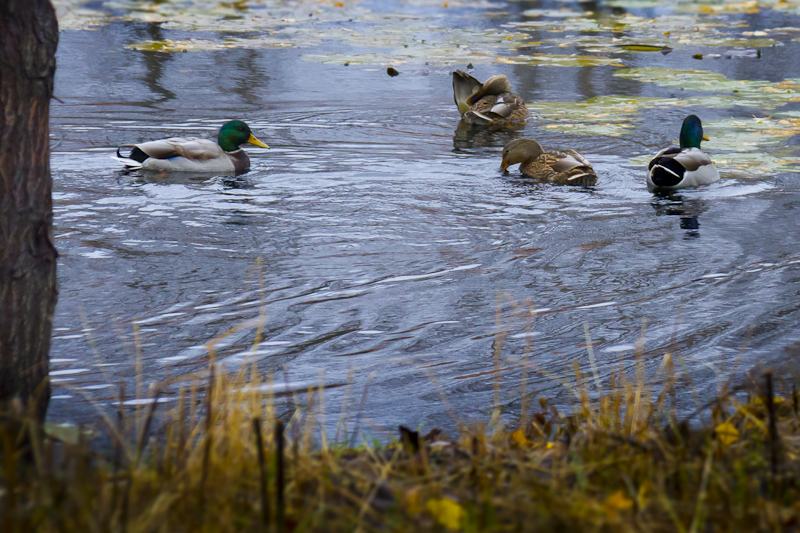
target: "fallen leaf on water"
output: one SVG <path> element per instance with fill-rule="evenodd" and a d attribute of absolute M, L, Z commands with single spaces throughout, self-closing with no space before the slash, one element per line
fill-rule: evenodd
<path fill-rule="evenodd" d="M 667 47 L 659 46 L 648 45 L 634 44 L 629 45 L 617 45 L 618 48 L 625 50 L 633 51 L 654 52 L 659 52 L 663 51 Z"/>

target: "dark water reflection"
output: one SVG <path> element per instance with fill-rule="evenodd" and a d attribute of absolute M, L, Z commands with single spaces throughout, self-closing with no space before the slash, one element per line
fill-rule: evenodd
<path fill-rule="evenodd" d="M 327 384 L 328 413 L 337 413 L 346 396 L 354 414 L 364 385 L 371 380 L 364 426 L 451 425 L 441 393 L 459 415 L 482 417 L 491 409 L 496 331 L 505 330 L 500 395 L 508 412 L 518 408 L 523 362 L 529 364 L 528 390 L 569 401 L 555 379 L 573 379 L 573 362 L 588 365 L 583 324 L 589 326 L 602 376 L 631 366 L 645 319 L 645 358 L 652 371 L 670 348 L 680 356 L 701 396 L 725 378 L 751 324 L 756 326 L 741 367 L 787 362 L 785 348 L 800 340 L 799 188 L 791 175 L 753 179 L 727 174 L 717 185 L 663 199 L 646 191 L 643 168 L 629 161 L 671 142 L 687 108 L 654 109 L 633 134 L 621 137 L 571 136 L 532 120 L 522 131 L 462 131 L 452 99 L 449 68 L 410 66 L 394 79 L 379 68 L 307 63 L 296 49 L 231 50 L 180 54 L 139 53 L 122 47 L 137 40 L 182 36 L 145 23 L 114 23 L 97 31 L 61 33 L 57 93 L 66 104 L 53 104 L 52 134 L 65 139 L 53 155 L 60 293 L 53 343 L 54 396 L 50 418 L 90 421 L 98 416 L 85 398 L 108 404 L 122 381 L 133 391 L 136 323 L 145 384 L 204 368 L 208 340 L 240 327 L 215 345 L 218 358 L 231 372 L 250 357 L 275 374 L 281 389 L 303 391 L 308 385 Z M 109 156 L 116 145 L 172 135 L 209 136 L 230 118 L 244 118 L 272 150 L 249 148 L 253 170 L 238 178 L 125 174 Z M 504 72 L 527 100 L 578 100 L 609 94 L 668 96 L 676 91 L 612 77 L 612 67 L 477 66 L 476 77 Z M 499 150 L 505 142 L 520 135 L 537 136 L 548 147 L 574 146 L 594 163 L 601 181 L 591 190 L 555 187 L 499 174 Z M 703 64 L 734 78 L 783 79 L 798 43 L 790 43 L 755 62 L 749 57 Z M 633 64 L 678 67 L 689 54 L 634 56 Z M 707 117 L 748 116 L 752 110 L 701 110 Z M 508 8 L 512 19 L 535 2 L 511 2 Z M 262 308 L 265 314 L 261 343 L 253 347 Z M 502 24 L 505 20 L 471 18 L 473 24 Z M 765 22 L 743 14 L 756 28 Z M 353 393 L 342 386 L 353 375 Z"/>

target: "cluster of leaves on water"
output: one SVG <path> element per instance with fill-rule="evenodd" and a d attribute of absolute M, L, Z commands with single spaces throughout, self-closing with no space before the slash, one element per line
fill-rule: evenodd
<path fill-rule="evenodd" d="M 649 67 L 622 69 L 616 72 L 614 76 L 641 81 L 647 83 L 653 83 L 662 87 L 684 91 L 710 92 L 725 96 L 710 98 L 705 106 L 721 108 L 737 106 L 765 110 L 772 110 L 787 103 L 800 101 L 800 79 L 794 78 L 776 82 L 753 80 L 730 80 L 720 73 L 698 70 L 683 70 Z"/>
<path fill-rule="evenodd" d="M 553 33 L 553 37 L 542 41 L 543 45 L 564 47 L 578 46 L 592 52 L 601 53 L 619 52 L 634 45 L 652 47 L 657 51 L 664 48 L 679 49 L 685 46 L 743 47 L 752 48 L 779 46 L 781 41 L 768 37 L 767 32 L 759 32 L 758 36 L 744 30 L 747 26 L 740 23 L 727 23 L 718 19 L 706 21 L 690 15 L 663 15 L 653 18 L 626 13 L 618 15 L 575 11 L 530 10 L 523 12 L 533 20 L 506 23 L 505 27 Z M 628 48 L 626 51 L 649 51 L 633 48 Z"/>
<path fill-rule="evenodd" d="M 438 18 L 445 8 L 475 8 L 483 17 L 496 12 L 498 5 L 483 1 L 405 0 L 410 4 L 440 8 L 439 15 L 374 13 L 357 1 L 251 1 L 189 0 L 178 2 L 143 2 L 131 0 L 107 0 L 102 3 L 103 10 L 88 8 L 82 0 L 56 0 L 62 28 L 85 29 L 94 24 L 117 20 L 159 23 L 162 28 L 217 33 L 217 38 L 145 41 L 128 45 L 131 49 L 160 52 L 188 52 L 240 48 L 314 47 L 328 43 L 347 46 L 332 53 L 304 53 L 303 60 L 330 64 L 395 66 L 405 64 L 436 67 L 475 64 L 499 64 L 568 67 L 625 67 L 628 53 L 670 52 L 688 46 L 725 48 L 730 55 L 756 57 L 756 49 L 778 45 L 800 33 L 800 28 L 786 27 L 751 30 L 746 23 L 725 16 L 768 9 L 800 14 L 800 3 L 772 1 L 758 2 L 677 2 L 670 5 L 672 13 L 651 17 L 627 13 L 615 14 L 605 9 L 596 12 L 571 9 L 530 9 L 523 12 L 523 21 L 506 23 L 504 29 L 448 28 Z M 657 85 L 677 92 L 665 98 L 598 97 L 582 102 L 536 102 L 530 106 L 547 123 L 540 127 L 585 135 L 619 136 L 634 132 L 651 108 L 676 106 L 723 109 L 738 107 L 770 112 L 790 102 L 800 101 L 800 78 L 775 82 L 727 79 L 723 74 L 702 70 L 643 67 L 612 71 L 614 76 Z M 792 148 L 780 148 L 778 142 L 798 133 L 794 121 L 787 119 L 779 121 L 705 121 L 707 131 L 720 131 L 706 147 L 727 154 L 714 156 L 718 164 L 757 174 L 779 170 L 794 170 Z M 655 7 L 662 4 L 648 0 L 612 0 L 602 5 L 629 8 Z M 570 48 L 578 53 L 543 53 L 548 49 Z"/>
<path fill-rule="evenodd" d="M 161 24 L 165 28 L 188 31 L 249 32 L 262 30 L 266 28 L 299 23 L 339 22 L 368 15 L 368 11 L 358 6 L 359 2 L 355 0 L 342 1 L 332 0 L 297 0 L 290 2 L 279 0 L 248 1 L 200 0 L 165 1 L 105 0 L 99 5 L 95 4 L 93 8 L 85 7 L 85 0 L 54 0 L 61 29 L 84 29 L 86 24 L 80 20 L 83 16 L 94 24 L 103 24 L 113 21 L 148 22 Z"/>
<path fill-rule="evenodd" d="M 149 51 L 195 51 L 235 47 L 258 48 L 277 46 L 315 47 L 328 39 L 352 46 L 390 49 L 385 52 L 345 53 L 329 56 L 311 55 L 306 59 L 331 63 L 377 64 L 422 63 L 449 65 L 465 62 L 492 62 L 496 56 L 520 55 L 512 60 L 518 64 L 544 64 L 554 66 L 574 66 L 621 65 L 611 58 L 585 55 L 577 56 L 536 54 L 528 57 L 523 51 L 536 46 L 580 46 L 590 52 L 605 54 L 643 50 L 641 46 L 676 48 L 684 45 L 756 48 L 781 44 L 777 40 L 728 33 L 719 28 L 721 23 L 702 23 L 693 16 L 667 15 L 652 19 L 627 14 L 594 16 L 592 12 L 565 10 L 528 10 L 524 14 L 533 20 L 507 24 L 513 32 L 448 29 L 436 26 L 434 17 L 373 13 L 356 2 L 284 2 L 273 0 L 265 3 L 192 0 L 185 2 L 136 2 L 129 0 L 108 0 L 102 3 L 104 11 L 86 9 L 78 0 L 57 0 L 62 29 L 82 29 L 105 21 L 120 20 L 159 23 L 164 29 L 230 33 L 250 32 L 259 34 L 240 39 L 225 39 L 226 43 L 172 41 L 166 40 L 160 45 L 151 41 L 132 44 L 131 48 Z M 563 35 L 542 41 L 534 41 L 519 29 L 555 32 Z M 492 3 L 461 1 L 451 7 L 496 8 Z M 333 28 L 329 23 L 346 23 L 353 23 L 353 28 Z M 447 2 L 431 4 L 443 8 Z M 521 45 L 517 49 L 507 41 Z"/>
<path fill-rule="evenodd" d="M 659 98 L 612 96 L 601 96 L 578 102 L 562 102 L 542 101 L 528 104 L 529 108 L 548 123 L 540 127 L 546 130 L 557 130 L 575 134 L 591 135 L 618 136 L 630 133 L 635 128 L 634 121 L 641 111 L 660 104 L 669 105 L 676 103 L 678 99 L 668 100 Z"/>
<path fill-rule="evenodd" d="M 611 65 L 624 66 L 618 56 L 625 53 L 679 48 L 685 45 L 755 48 L 782 44 L 763 32 L 746 32 L 742 24 L 728 25 L 718 20 L 702 21 L 695 15 L 667 15 L 651 18 L 626 13 L 619 15 L 562 9 L 531 9 L 523 13 L 529 20 L 505 24 L 512 31 L 447 28 L 441 27 L 434 16 L 374 13 L 356 1 L 307 1 L 225 2 L 217 0 L 188 0 L 184 2 L 139 2 L 131 0 L 107 0 L 102 3 L 103 10 L 86 8 L 80 0 L 56 0 L 62 28 L 79 29 L 112 20 L 122 20 L 158 23 L 165 29 L 222 33 L 255 33 L 242 38 L 225 36 L 218 39 L 145 41 L 128 45 L 132 49 L 163 52 L 211 50 L 233 48 L 309 47 L 331 41 L 353 47 L 371 49 L 365 52 L 339 52 L 332 54 L 306 54 L 305 60 L 335 64 L 394 65 L 407 63 L 440 66 L 501 62 L 514 64 L 571 67 Z M 465 0 L 454 2 L 423 0 L 405 0 L 415 5 L 490 10 L 499 6 L 490 2 Z M 584 53 L 572 54 L 528 53 L 531 48 L 541 47 L 579 47 Z M 551 39 L 535 40 L 520 30 L 555 33 Z M 351 24 L 347 28 L 332 23 Z"/>
<path fill-rule="evenodd" d="M 736 107 L 749 108 L 761 114 L 765 111 L 772 111 L 790 102 L 800 102 L 800 79 L 789 79 L 778 82 L 751 80 L 730 80 L 721 74 L 707 71 L 642 67 L 618 70 L 613 75 L 676 90 L 676 95 L 669 97 L 637 97 L 603 96 L 580 102 L 534 102 L 528 106 L 547 123 L 539 127 L 545 131 L 553 129 L 574 134 L 616 136 L 632 133 L 648 116 L 647 110 L 668 107 L 686 107 L 687 113 L 704 108 L 726 109 Z M 702 146 L 712 151 L 717 165 L 741 174 L 756 176 L 777 172 L 797 172 L 795 148 L 780 146 L 784 141 L 800 132 L 800 120 L 795 112 L 776 112 L 768 117 L 754 117 L 750 119 L 704 120 L 704 129 L 711 139 Z M 631 160 L 635 163 L 646 164 L 651 153 Z M 707 94 L 684 97 L 683 92 Z"/>
<path fill-rule="evenodd" d="M 756 14 L 763 10 L 772 10 L 791 13 L 800 13 L 800 3 L 781 0 L 749 0 L 741 1 L 733 0 L 729 1 L 709 0 L 677 0 L 670 3 L 670 8 L 674 11 L 684 12 L 707 15 L 744 14 Z M 605 0 L 602 5 L 626 9 L 649 9 L 663 7 L 663 2 L 658 0 Z"/>

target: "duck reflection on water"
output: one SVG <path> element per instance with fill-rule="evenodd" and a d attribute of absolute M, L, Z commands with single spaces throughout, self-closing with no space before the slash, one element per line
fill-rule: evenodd
<path fill-rule="evenodd" d="M 509 142 L 519 137 L 525 128 L 525 124 L 498 124 L 478 125 L 470 124 L 462 120 L 458 124 L 454 132 L 453 140 L 454 152 L 458 152 L 463 149 L 482 148 L 502 148 Z"/>
<path fill-rule="evenodd" d="M 655 193 L 651 205 L 658 215 L 676 216 L 680 217 L 680 228 L 687 231 L 685 233 L 685 238 L 696 238 L 700 236 L 699 227 L 700 229 L 699 215 L 706 211 L 708 207 L 706 200 L 698 198 L 686 198 L 679 194 L 659 193 Z"/>

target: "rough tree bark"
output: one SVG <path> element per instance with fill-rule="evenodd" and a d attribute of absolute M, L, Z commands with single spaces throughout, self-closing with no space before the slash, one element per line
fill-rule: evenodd
<path fill-rule="evenodd" d="M 7 412 L 15 398 L 20 398 L 27 412 L 32 412 L 43 422 L 49 400 L 51 389 L 47 380 L 51 331 L 57 294 L 56 265 L 57 254 L 53 241 L 49 133 L 49 105 L 53 92 L 58 26 L 51 0 L 0 0 L 0 412 Z"/>

